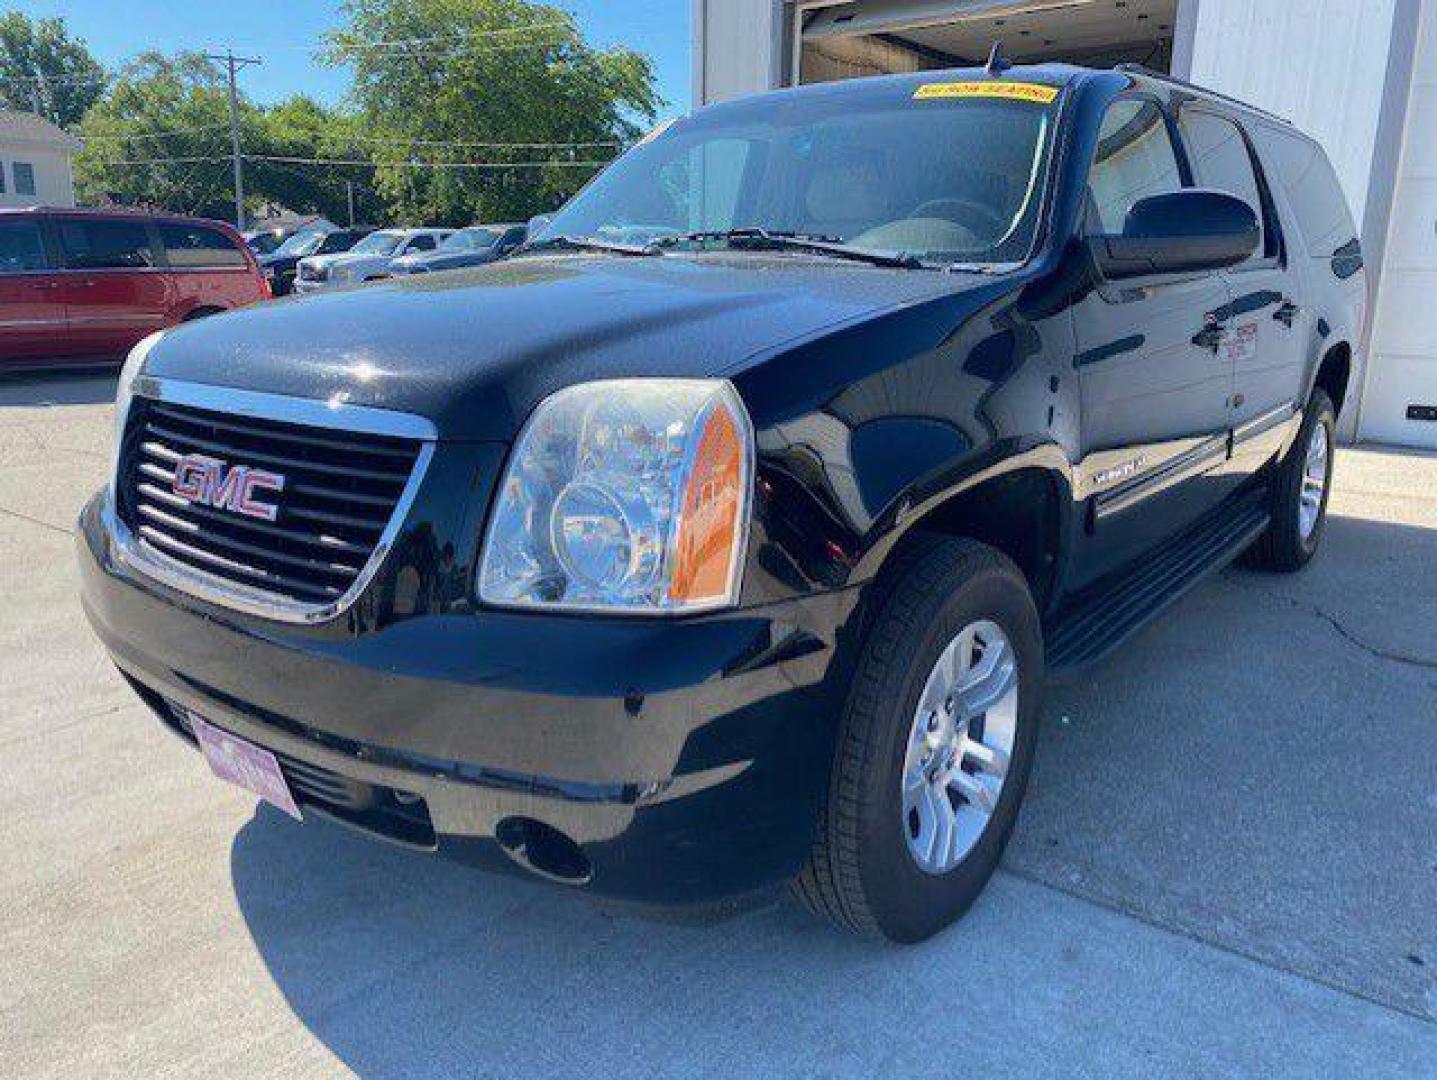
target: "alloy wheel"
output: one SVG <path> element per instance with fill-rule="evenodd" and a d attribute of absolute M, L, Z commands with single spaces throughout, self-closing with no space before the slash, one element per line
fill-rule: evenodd
<path fill-rule="evenodd" d="M 921 871 L 942 875 L 958 865 L 977 843 L 988 826 L 1002 793 L 1016 739 L 1019 684 L 1017 658 L 1007 635 L 996 623 L 984 620 L 967 625 L 946 646 L 928 676 L 911 724 L 902 776 L 902 826 L 910 854 Z"/>
<path fill-rule="evenodd" d="M 1299 495 L 1299 535 L 1304 544 L 1308 542 L 1315 531 L 1322 512 L 1323 502 L 1329 478 L 1330 434 L 1326 424 L 1316 423 L 1313 427 L 1308 443 Z"/>

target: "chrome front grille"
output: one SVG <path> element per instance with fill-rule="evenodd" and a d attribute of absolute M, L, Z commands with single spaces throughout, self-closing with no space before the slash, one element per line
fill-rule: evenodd
<path fill-rule="evenodd" d="M 418 438 L 292 422 L 288 419 L 221 411 L 180 401 L 136 396 L 131 406 L 117 469 L 116 512 L 144 569 L 160 568 L 180 577 L 168 583 L 256 613 L 295 619 L 332 615 L 357 594 L 383 558 L 403 508 L 418 481 L 431 444 Z M 178 464 L 217 461 L 217 478 L 237 469 L 260 470 L 283 484 L 257 500 L 260 513 L 242 511 L 229 499 L 198 496 L 176 477 Z"/>

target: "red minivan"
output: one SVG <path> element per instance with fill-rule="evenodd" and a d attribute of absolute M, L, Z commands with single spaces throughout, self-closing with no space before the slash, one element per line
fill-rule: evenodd
<path fill-rule="evenodd" d="M 271 295 L 256 262 L 238 233 L 226 224 L 208 220 L 131 212 L 35 208 L 0 211 L 0 371 L 24 368 L 121 362 L 131 346 L 156 329 L 254 302 Z"/>

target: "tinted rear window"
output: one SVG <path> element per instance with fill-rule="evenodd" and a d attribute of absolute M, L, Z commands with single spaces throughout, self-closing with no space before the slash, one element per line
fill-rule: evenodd
<path fill-rule="evenodd" d="M 1337 177 L 1325 154 L 1317 144 L 1297 134 L 1264 124 L 1254 124 L 1247 126 L 1264 164 L 1268 180 L 1284 190 L 1295 214 L 1303 243 L 1308 254 L 1315 257 L 1329 257 L 1357 236 L 1356 227 L 1345 196 Z"/>
<path fill-rule="evenodd" d="M 247 265 L 241 252 L 225 234 L 215 229 L 203 226 L 170 223 L 157 226 L 171 267 L 187 269 L 196 268 L 242 268 Z"/>
<path fill-rule="evenodd" d="M 46 269 L 47 262 L 39 224 L 34 221 L 0 221 L 0 274 L 20 273 Z"/>
<path fill-rule="evenodd" d="M 155 265 L 147 230 L 143 222 L 113 221 L 77 221 L 61 220 L 59 230 L 65 265 L 70 268 L 91 269 L 141 268 Z"/>

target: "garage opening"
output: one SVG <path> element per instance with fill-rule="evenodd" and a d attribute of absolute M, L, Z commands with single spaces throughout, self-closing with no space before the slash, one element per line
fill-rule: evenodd
<path fill-rule="evenodd" d="M 799 5 L 793 82 L 803 84 L 875 75 L 982 65 L 993 43 L 1001 39 L 1005 56 L 1016 62 L 1064 61 L 1101 68 L 1132 62 L 1166 73 L 1171 71 L 1178 0 L 855 0 L 820 4 Z"/>

